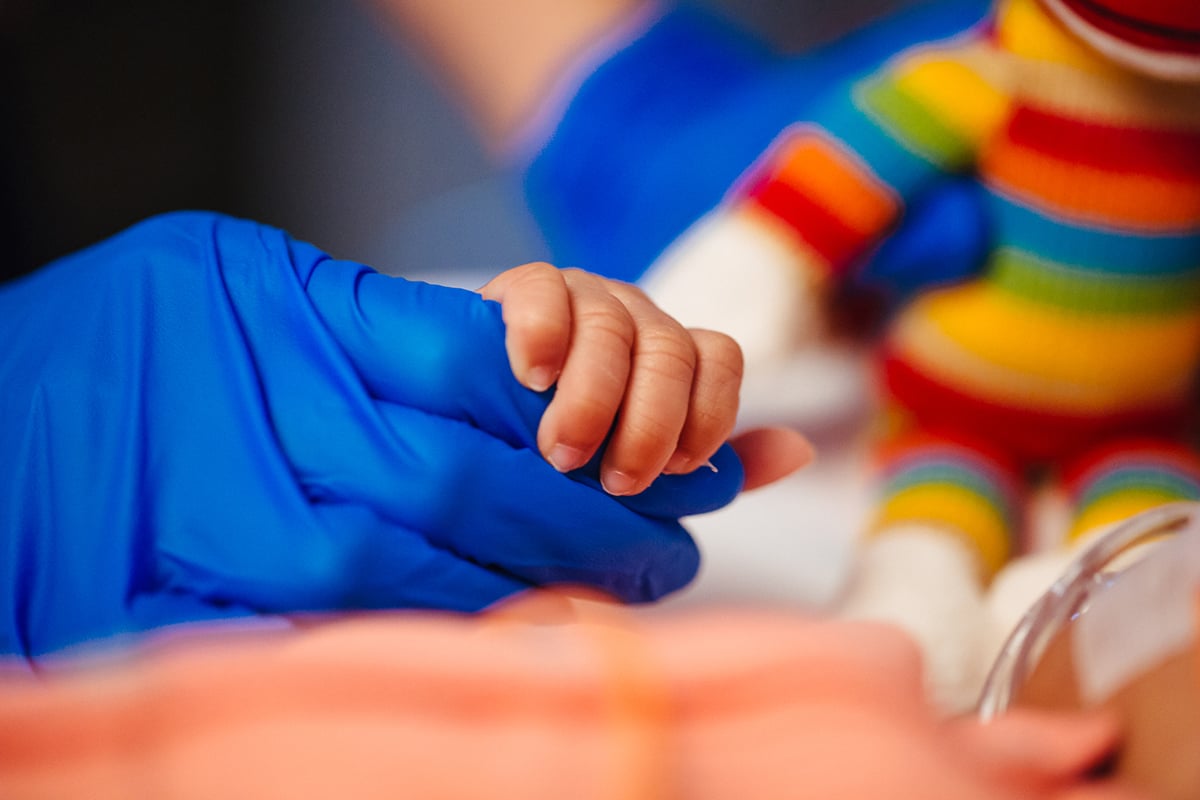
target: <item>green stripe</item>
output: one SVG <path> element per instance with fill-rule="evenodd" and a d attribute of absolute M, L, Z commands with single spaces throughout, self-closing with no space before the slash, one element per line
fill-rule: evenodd
<path fill-rule="evenodd" d="M 999 513 L 1002 518 L 1012 525 L 1014 509 L 1010 508 L 1005 495 L 991 480 L 976 472 L 960 465 L 950 464 L 926 464 L 901 470 L 887 479 L 883 491 L 885 497 L 898 494 L 905 490 L 919 486 L 938 485 L 949 485 L 964 489 L 982 498 Z"/>
<path fill-rule="evenodd" d="M 871 116 L 908 149 L 948 171 L 961 170 L 969 165 L 973 156 L 970 143 L 939 120 L 929 109 L 886 77 L 862 81 L 855 87 L 854 102 L 865 113 Z"/>
<path fill-rule="evenodd" d="M 1082 508 L 1096 503 L 1102 499 L 1127 491 L 1142 492 L 1156 491 L 1162 494 L 1166 500 L 1200 500 L 1200 488 L 1195 481 L 1179 475 L 1151 469 L 1139 469 L 1116 473 L 1104 477 L 1090 486 L 1081 496 L 1077 505 Z"/>
<path fill-rule="evenodd" d="M 1013 248 L 1000 248 L 992 257 L 989 279 L 996 285 L 1012 293 L 1047 305 L 1089 313 L 1172 313 L 1193 310 L 1200 301 L 1200 269 L 1172 275 L 1146 275 L 1105 273 L 1042 259 L 1032 254 Z"/>

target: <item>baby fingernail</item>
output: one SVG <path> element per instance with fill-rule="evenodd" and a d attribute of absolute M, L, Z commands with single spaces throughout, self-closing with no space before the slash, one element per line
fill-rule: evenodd
<path fill-rule="evenodd" d="M 710 458 L 698 463 L 691 455 L 678 451 L 671 456 L 663 470 L 663 474 L 685 474 L 703 467 L 715 473 L 719 471 Z"/>
<path fill-rule="evenodd" d="M 692 458 L 689 454 L 679 451 L 672 455 L 663 469 L 663 473 L 668 474 L 682 474 L 690 471 L 692 463 Z"/>
<path fill-rule="evenodd" d="M 633 477 L 623 472 L 614 470 L 609 470 L 602 475 L 601 482 L 605 490 L 612 495 L 625 495 L 633 493 L 636 483 Z"/>
<path fill-rule="evenodd" d="M 557 377 L 555 371 L 548 367 L 540 366 L 529 369 L 526 376 L 526 383 L 527 387 L 535 391 L 544 391 L 550 388 L 554 383 Z"/>
<path fill-rule="evenodd" d="M 581 467 L 587 460 L 585 453 L 580 449 L 563 444 L 555 444 L 547 457 L 551 464 L 559 471 L 564 473 Z"/>

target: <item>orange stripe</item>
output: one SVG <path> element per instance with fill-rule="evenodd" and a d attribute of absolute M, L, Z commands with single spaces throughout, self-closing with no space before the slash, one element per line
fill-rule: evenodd
<path fill-rule="evenodd" d="M 1110 172 L 1044 155 L 1001 138 L 988 148 L 981 159 L 980 172 L 986 182 L 1006 192 L 1068 218 L 1082 219 L 1113 226 L 1148 231 L 1173 231 L 1200 226 L 1200 182 L 1164 179 L 1141 173 L 1122 173 Z"/>
<path fill-rule="evenodd" d="M 803 136 L 790 145 L 783 155 L 782 163 L 777 172 L 778 179 L 838 217 L 850 229 L 864 236 L 878 235 L 889 227 L 900 211 L 900 203 L 887 188 L 868 169 L 836 144 L 817 135 L 809 134 Z"/>
<path fill-rule="evenodd" d="M 669 732 L 672 710 L 668 701 L 669 692 L 665 677 L 657 669 L 646 645 L 645 638 L 632 623 L 633 619 L 619 607 L 609 604 L 579 605 L 584 621 L 576 624 L 585 637 L 593 643 L 605 672 L 604 694 L 609 714 L 605 743 L 611 751 L 613 767 L 605 777 L 610 782 L 604 795 L 622 800 L 651 800 L 669 795 L 670 775 L 665 755 L 670 749 Z"/>

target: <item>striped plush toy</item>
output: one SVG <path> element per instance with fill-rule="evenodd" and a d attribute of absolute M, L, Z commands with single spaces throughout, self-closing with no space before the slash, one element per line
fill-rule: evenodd
<path fill-rule="evenodd" d="M 1050 476 L 1065 483 L 1075 504 L 1074 537 L 1083 537 L 1156 503 L 1200 497 L 1200 457 L 1183 442 L 1194 414 L 1200 350 L 1200 3 L 1195 0 L 1001 0 L 984 26 L 952 41 L 914 47 L 826 102 L 811 122 L 787 129 L 723 204 L 677 241 L 651 270 L 646 288 L 685 322 L 725 328 L 741 340 L 752 368 L 765 369 L 796 347 L 829 292 L 895 224 L 908 202 L 951 173 L 977 174 L 991 226 L 991 254 L 976 279 L 922 292 L 893 318 L 883 340 L 880 379 L 890 422 L 880 455 L 883 496 L 847 605 L 848 613 L 895 618 L 926 644 L 935 690 L 950 707 L 969 701 L 978 676 L 964 641 L 974 636 L 982 588 L 1011 556 L 1025 521 L 1024 501 L 1033 481 Z"/>

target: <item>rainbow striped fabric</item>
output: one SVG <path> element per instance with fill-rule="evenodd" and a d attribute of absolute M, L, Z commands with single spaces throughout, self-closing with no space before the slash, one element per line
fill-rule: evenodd
<path fill-rule="evenodd" d="M 1194 452 L 1180 445 L 1153 440 L 1123 440 L 1095 449 L 1065 471 L 1064 482 L 1077 510 L 1070 536 L 1078 537 L 1164 503 L 1200 500 L 1200 461 Z"/>
<path fill-rule="evenodd" d="M 1023 513 L 1024 489 L 1020 470 L 1006 455 L 978 440 L 910 430 L 887 441 L 879 452 L 881 503 L 872 528 L 874 534 L 914 520 L 935 524 L 951 535 L 962 536 L 978 555 L 982 577 L 994 574 L 1012 554 L 1014 534 L 1024 527 Z"/>
<path fill-rule="evenodd" d="M 787 129 L 739 193 L 740 210 L 772 219 L 810 259 L 834 276 L 847 272 L 899 220 L 907 203 L 949 174 L 973 170 L 984 188 L 994 237 L 990 260 L 977 280 L 929 290 L 898 315 L 883 345 L 883 381 L 891 401 L 900 405 L 921 429 L 984 441 L 1023 464 L 1060 464 L 1117 435 L 1175 435 L 1192 408 L 1200 344 L 1200 85 L 1159 82 L 1111 64 L 1070 35 L 1032 0 L 1002 0 L 986 25 L 957 40 L 906 50 L 880 71 L 827 101 L 816 121 Z M 950 481 L 962 485 L 979 482 L 974 470 L 961 460 L 969 476 Z"/>

